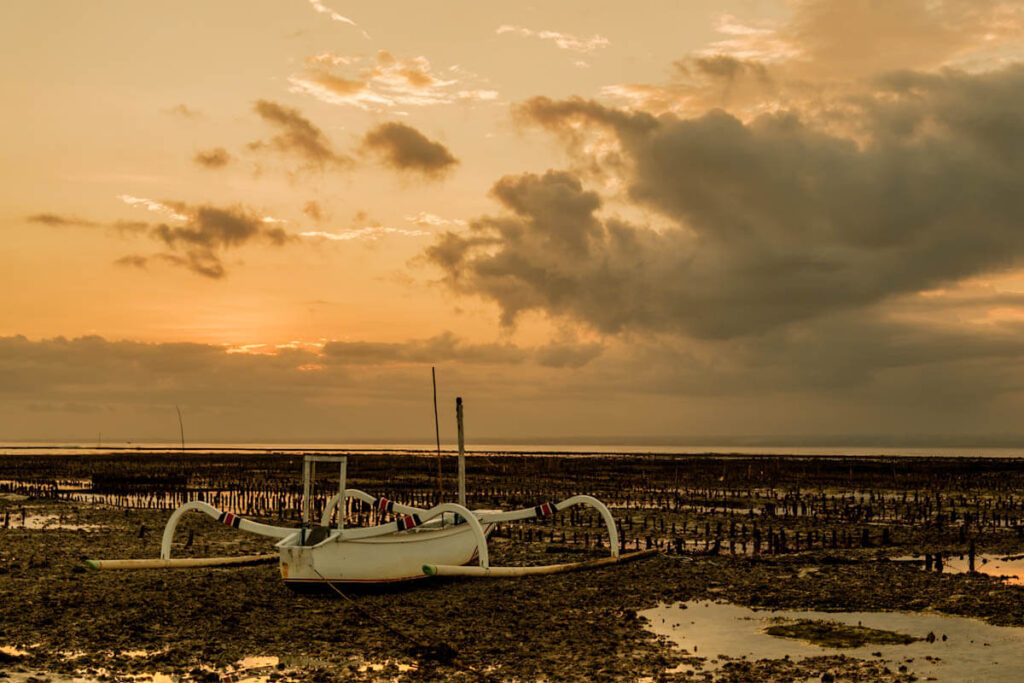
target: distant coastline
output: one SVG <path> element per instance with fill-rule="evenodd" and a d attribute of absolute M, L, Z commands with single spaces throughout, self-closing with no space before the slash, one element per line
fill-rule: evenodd
<path fill-rule="evenodd" d="M 466 448 L 469 456 L 479 456 L 499 453 L 513 455 L 678 455 L 836 457 L 911 457 L 1024 458 L 1024 446 L 962 445 L 943 445 L 921 446 L 891 444 L 885 445 L 774 444 L 748 445 L 732 443 L 705 444 L 611 443 L 569 443 L 552 440 L 543 442 L 498 442 L 480 441 Z M 201 442 L 187 443 L 187 451 L 230 452 L 295 452 L 322 451 L 419 453 L 429 455 L 435 452 L 434 446 L 425 442 L 376 442 L 367 440 L 356 442 L 330 442 L 308 443 L 286 442 Z M 26 442 L 0 443 L 0 457 L 6 454 L 115 453 L 173 452 L 181 450 L 180 443 L 167 441 L 113 442 L 104 444 L 67 442 Z M 442 453 L 449 455 L 455 453 L 455 445 L 442 441 Z"/>

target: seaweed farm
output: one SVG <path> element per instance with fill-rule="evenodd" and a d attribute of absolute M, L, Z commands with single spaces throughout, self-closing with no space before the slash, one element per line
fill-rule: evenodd
<path fill-rule="evenodd" d="M 429 680 L 913 680 L 917 676 L 969 681 L 957 660 L 975 656 L 966 636 L 953 647 L 934 629 L 914 626 L 908 641 L 844 648 L 801 640 L 801 628 L 753 629 L 760 641 L 699 641 L 715 629 L 685 615 L 757 608 L 759 618 L 786 617 L 792 623 L 857 623 L 883 632 L 906 615 L 960 617 L 958 635 L 980 629 L 1014 643 L 1024 631 L 1024 590 L 1012 566 L 1024 548 L 1024 459 L 629 454 L 605 455 L 477 453 L 467 459 L 468 506 L 512 509 L 587 491 L 609 505 L 623 551 L 652 550 L 653 556 L 629 564 L 577 573 L 504 579 L 422 579 L 387 589 L 297 594 L 284 587 L 276 565 L 99 572 L 85 568 L 85 558 L 155 558 L 170 511 L 197 499 L 256 522 L 299 527 L 302 504 L 300 451 L 24 452 L 11 450 L 0 457 L 0 595 L 6 610 L 0 625 L 0 670 L 16 679 L 159 680 Z M 498 523 L 491 536 L 491 554 L 501 564 L 536 565 L 604 557 L 610 549 L 602 520 L 593 510 L 575 508 L 515 524 Z M 455 499 L 455 458 L 442 458 L 442 492 L 437 489 L 437 459 L 425 451 L 349 451 L 348 486 L 414 506 Z M 271 553 L 273 543 L 196 515 L 185 515 L 173 540 L 176 558 Z M 388 513 L 349 498 L 344 510 L 346 527 L 378 524 Z M 339 486 L 329 471 L 310 492 L 316 515 Z M 1010 668 L 987 668 L 984 680 L 997 680 Z"/>

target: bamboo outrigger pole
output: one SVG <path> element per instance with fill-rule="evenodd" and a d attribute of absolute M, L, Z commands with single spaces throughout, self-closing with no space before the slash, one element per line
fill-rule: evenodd
<path fill-rule="evenodd" d="M 500 578 L 561 573 L 577 571 L 638 560 L 655 555 L 658 551 L 654 549 L 649 549 L 626 554 L 573 563 L 538 566 L 488 567 L 465 565 L 424 564 L 422 570 L 428 576 L 458 576 Z"/>
<path fill-rule="evenodd" d="M 279 558 L 279 554 L 261 554 L 232 557 L 178 558 L 170 559 L 125 559 L 103 560 L 90 559 L 85 561 L 86 565 L 93 569 L 141 569 L 164 568 L 189 568 L 266 563 L 276 562 Z"/>

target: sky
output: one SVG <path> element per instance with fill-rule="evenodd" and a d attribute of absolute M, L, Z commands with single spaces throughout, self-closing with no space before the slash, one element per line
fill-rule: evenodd
<path fill-rule="evenodd" d="M 775 439 L 1016 440 L 1024 429 L 1024 2 L 975 0 L 784 0 L 496 3 L 315 0 L 128 1 L 14 0 L 0 4 L 4 104 L 0 146 L 0 442 L 43 440 L 118 443 L 176 439 L 180 407 L 188 440 L 285 442 L 430 441 L 433 437 L 431 366 L 437 369 L 442 439 L 454 439 L 454 396 L 465 398 L 467 440 Z"/>

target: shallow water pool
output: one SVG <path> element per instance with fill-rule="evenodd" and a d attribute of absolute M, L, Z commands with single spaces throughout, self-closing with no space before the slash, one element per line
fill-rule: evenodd
<path fill-rule="evenodd" d="M 696 601 L 658 607 L 638 613 L 647 619 L 649 630 L 670 640 L 690 653 L 710 660 L 704 668 L 713 668 L 713 660 L 721 655 L 732 658 L 762 659 L 801 658 L 829 654 L 841 654 L 862 659 L 876 659 L 878 653 L 896 669 L 903 664 L 920 678 L 954 682 L 985 681 L 1020 681 L 1024 676 L 1024 628 L 993 626 L 975 619 L 934 614 L 895 612 L 826 612 L 791 610 L 756 610 L 731 604 Z M 763 631 L 779 619 L 794 620 L 805 619 L 822 620 L 904 633 L 920 638 L 935 634 L 934 642 L 922 640 L 905 645 L 869 645 L 853 648 L 822 647 L 803 641 L 769 635 Z"/>

